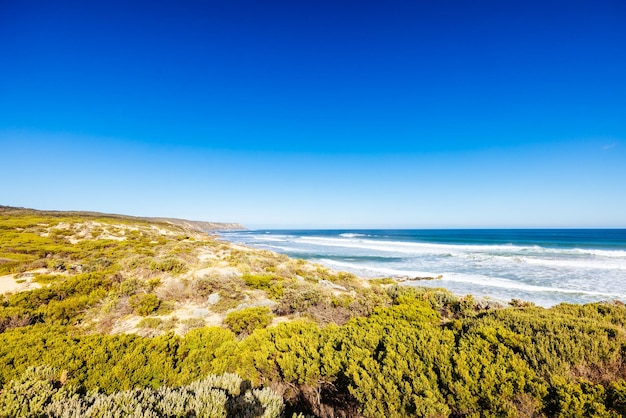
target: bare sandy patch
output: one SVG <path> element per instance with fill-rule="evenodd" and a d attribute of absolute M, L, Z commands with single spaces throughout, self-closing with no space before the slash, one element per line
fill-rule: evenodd
<path fill-rule="evenodd" d="M 180 320 L 201 318 L 206 321 L 207 325 L 220 325 L 222 320 L 222 315 L 211 311 L 208 309 L 206 304 L 201 304 L 189 302 L 190 303 L 183 303 L 179 305 L 169 314 L 165 316 L 160 316 L 161 319 L 175 317 Z"/>
<path fill-rule="evenodd" d="M 0 276 L 0 294 L 3 294 L 11 292 L 13 293 L 40 288 L 41 285 L 32 281 L 34 275 L 46 273 L 47 269 L 38 269 L 16 275 L 14 274 Z"/>
<path fill-rule="evenodd" d="M 219 257 L 215 254 L 213 250 L 205 248 L 201 248 L 197 253 L 197 257 L 200 262 L 205 262 L 210 261 L 219 260 Z"/>
<path fill-rule="evenodd" d="M 136 333 L 138 329 L 137 325 L 144 317 L 132 315 L 134 316 L 129 316 L 125 318 L 118 320 L 113 327 L 110 333 L 113 334 L 125 334 Z"/>
<path fill-rule="evenodd" d="M 156 231 L 161 235 L 175 235 L 176 233 L 170 230 L 169 230 L 155 226 L 156 225 L 151 225 L 151 229 Z"/>
<path fill-rule="evenodd" d="M 122 241 L 126 240 L 126 237 L 122 236 L 118 236 L 110 234 L 104 233 L 97 237 L 97 239 L 104 239 L 111 240 Z"/>

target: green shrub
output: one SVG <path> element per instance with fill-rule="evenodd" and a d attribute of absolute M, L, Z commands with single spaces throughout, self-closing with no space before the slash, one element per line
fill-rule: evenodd
<path fill-rule="evenodd" d="M 275 300 L 279 300 L 284 294 L 285 290 L 283 285 L 279 283 L 278 284 L 274 284 L 269 287 L 266 292 L 269 298 Z"/>
<path fill-rule="evenodd" d="M 310 308 L 324 302 L 325 296 L 320 288 L 316 286 L 310 285 L 299 287 L 285 289 L 282 297 L 278 301 L 276 312 L 282 315 L 298 312 L 305 312 Z"/>
<path fill-rule="evenodd" d="M 206 322 L 204 319 L 200 318 L 190 318 L 186 319 L 181 321 L 181 322 L 183 326 L 183 330 L 186 331 L 193 329 L 200 328 L 206 326 Z"/>
<path fill-rule="evenodd" d="M 252 333 L 255 329 L 263 328 L 270 324 L 272 317 L 268 308 L 264 307 L 254 307 L 252 308 L 248 308 L 232 312 L 225 317 L 224 321 L 225 325 L 236 334 L 241 335 L 243 334 L 248 335 Z"/>
<path fill-rule="evenodd" d="M 82 270 L 84 272 L 93 272 L 102 271 L 106 270 L 110 268 L 115 264 L 114 261 L 107 257 L 100 257 L 93 260 L 89 260 L 88 262 L 83 265 Z"/>
<path fill-rule="evenodd" d="M 395 279 L 391 278 L 376 278 L 372 279 L 369 279 L 369 282 L 372 283 L 382 285 L 390 285 L 397 284 L 397 282 Z"/>
<path fill-rule="evenodd" d="M 137 291 L 141 289 L 141 284 L 138 279 L 133 278 L 125 280 L 119 284 L 119 292 L 121 295 L 130 296 L 134 295 Z"/>
<path fill-rule="evenodd" d="M 247 286 L 256 289 L 267 290 L 270 286 L 274 276 L 262 275 L 256 275 L 244 274 L 242 278 Z"/>
<path fill-rule="evenodd" d="M 149 318 L 144 318 L 136 325 L 140 328 L 157 329 L 158 329 L 162 326 L 163 322 L 162 319 L 158 318 L 151 318 L 147 317 Z"/>
<path fill-rule="evenodd" d="M 146 283 L 146 287 L 148 291 L 152 291 L 161 285 L 162 279 L 157 277 L 158 278 L 153 278 L 149 279 Z"/>
<path fill-rule="evenodd" d="M 41 284 L 48 284 L 56 282 L 62 279 L 64 277 L 60 275 L 50 274 L 38 274 L 33 277 L 33 282 Z"/>
<path fill-rule="evenodd" d="M 164 272 L 174 274 L 180 274 L 186 272 L 188 269 L 186 263 L 178 259 L 172 258 L 168 258 L 157 263 L 156 260 L 150 264 L 150 269 L 156 271 Z"/>
<path fill-rule="evenodd" d="M 130 305 L 138 315 L 145 316 L 149 315 L 155 312 L 159 307 L 161 303 L 157 296 L 153 294 L 145 294 L 143 295 L 136 295 L 132 296 L 129 300 Z"/>
<path fill-rule="evenodd" d="M 66 267 L 66 262 L 63 260 L 58 259 L 54 259 L 49 261 L 48 260 L 47 266 L 49 269 L 57 271 L 65 271 L 67 266 Z"/>
<path fill-rule="evenodd" d="M 549 409 L 550 415 L 562 417 L 616 417 L 606 410 L 605 401 L 605 390 L 603 386 L 593 384 L 587 381 L 577 382 L 572 382 L 556 376 L 553 380 L 554 386 L 551 388 Z"/>
<path fill-rule="evenodd" d="M 611 382 L 607 391 L 607 401 L 608 405 L 619 413 L 626 417 L 626 380 L 620 379 L 614 382 Z"/>
<path fill-rule="evenodd" d="M 64 325 L 75 323 L 83 316 L 86 309 L 91 303 L 94 300 L 88 296 L 84 296 L 74 296 L 66 298 L 60 301 L 52 301 L 39 311 L 43 313 L 46 322 L 55 322 Z"/>

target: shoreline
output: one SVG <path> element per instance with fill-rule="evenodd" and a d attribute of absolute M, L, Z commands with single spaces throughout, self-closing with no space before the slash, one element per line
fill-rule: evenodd
<path fill-rule="evenodd" d="M 515 299 L 525 300 L 548 308 L 563 303 L 583 304 L 611 300 L 626 302 L 626 239 L 626 230 L 608 230 L 618 234 L 610 238 L 614 245 L 611 250 L 599 244 L 593 248 L 571 247 L 582 238 L 567 236 L 558 240 L 569 240 L 571 245 L 563 248 L 516 243 L 509 245 L 490 242 L 481 235 L 483 230 L 460 231 L 484 242 L 479 244 L 409 241 L 418 230 L 367 230 L 351 231 L 339 230 L 291 230 L 228 232 L 219 235 L 226 242 L 245 244 L 258 249 L 264 249 L 313 262 L 338 271 L 347 271 L 366 279 L 371 278 L 392 277 L 407 285 L 420 285 L 412 278 L 441 277 L 436 283 L 421 281 L 421 286 L 445 288 L 458 295 L 471 294 L 505 302 Z M 456 230 L 428 230 L 435 235 L 443 231 L 447 240 L 461 239 L 450 235 Z M 516 230 L 533 235 L 535 230 Z M 503 235 L 510 230 L 495 230 Z"/>

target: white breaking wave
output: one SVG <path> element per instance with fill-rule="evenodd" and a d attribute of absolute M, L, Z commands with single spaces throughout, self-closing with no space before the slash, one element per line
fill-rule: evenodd
<path fill-rule="evenodd" d="M 626 294 L 607 292 L 602 292 L 589 290 L 558 287 L 541 286 L 523 283 L 508 279 L 490 276 L 475 274 L 470 274 L 451 272 L 437 273 L 422 271 L 393 269 L 380 267 L 376 267 L 325 259 L 321 259 L 320 262 L 330 267 L 338 267 L 355 271 L 367 271 L 373 273 L 368 275 L 370 278 L 381 274 L 386 276 L 399 278 L 434 277 L 441 275 L 441 278 L 434 283 L 445 282 L 453 282 L 500 288 L 511 290 L 519 290 L 527 292 L 550 292 L 572 294 L 580 294 L 607 297 L 608 298 L 626 298 Z M 415 284 L 425 283 L 422 281 L 416 281 Z"/>
<path fill-rule="evenodd" d="M 564 268 L 600 269 L 601 270 L 626 270 L 626 260 L 619 260 L 622 262 L 610 262 L 599 260 L 552 259 L 543 259 L 524 257 L 520 259 L 521 261 L 528 264 L 542 266 Z"/>
<path fill-rule="evenodd" d="M 354 271 L 371 272 L 366 276 L 371 277 L 380 277 L 380 275 L 396 277 L 434 277 L 438 275 L 431 272 L 412 270 L 401 270 L 382 267 L 359 264 L 327 259 L 320 259 L 316 261 L 319 262 L 330 267 L 337 267 Z"/>
<path fill-rule="evenodd" d="M 250 235 L 250 238 L 260 241 L 277 242 L 284 242 L 288 241 L 288 237 L 286 236 L 282 236 L 276 235 L 270 236 Z"/>
<path fill-rule="evenodd" d="M 459 255 L 465 253 L 505 253 L 509 254 L 520 253 L 546 254 L 579 255 L 591 255 L 605 257 L 626 259 L 626 251 L 620 250 L 604 250 L 573 248 L 569 249 L 560 249 L 535 246 L 520 246 L 508 244 L 504 245 L 446 244 L 423 243 L 392 241 L 378 240 L 333 238 L 311 237 L 300 237 L 293 241 L 297 243 L 322 246 L 339 247 L 411 254 L 448 254 Z"/>
<path fill-rule="evenodd" d="M 548 306 L 562 302 L 581 303 L 611 299 L 626 300 L 626 250 L 542 247 L 538 245 L 512 244 L 489 244 L 433 243 L 396 240 L 392 237 L 385 239 L 376 239 L 371 235 L 348 232 L 332 236 L 312 236 L 284 233 L 268 235 L 263 233 L 227 234 L 236 241 L 280 252 L 295 253 L 336 270 L 349 271 L 363 277 L 394 277 L 398 278 L 435 277 L 442 275 L 442 279 L 433 281 L 407 281 L 408 285 L 435 287 L 445 287 L 457 293 L 500 298 L 504 300 L 520 298 Z"/>
<path fill-rule="evenodd" d="M 607 297 L 612 298 L 626 298 L 626 294 L 613 293 L 609 292 L 603 292 L 580 289 L 531 285 L 508 279 L 481 275 L 472 274 L 454 273 L 451 272 L 447 273 L 442 273 L 442 281 L 448 281 L 473 284 L 508 289 L 513 289 L 531 292 L 552 292 L 574 294 L 582 294 Z"/>
<path fill-rule="evenodd" d="M 291 253 L 296 253 L 303 252 L 302 248 L 286 246 L 282 245 L 275 245 L 271 244 L 273 245 L 267 245 L 268 248 L 274 251 L 286 252 Z"/>
<path fill-rule="evenodd" d="M 368 235 L 357 233 L 343 233 L 338 235 L 345 238 L 350 238 L 363 237 Z"/>
<path fill-rule="evenodd" d="M 513 254 L 507 256 L 478 253 L 468 253 L 466 254 L 457 254 L 458 257 L 469 260 L 483 263 L 487 262 L 496 263 L 501 265 L 510 264 L 523 264 L 548 267 L 568 269 L 587 269 L 610 270 L 626 270 L 626 259 L 604 259 L 596 257 L 574 258 L 564 256 L 560 258 L 541 258 L 524 255 L 524 256 Z"/>
<path fill-rule="evenodd" d="M 302 237 L 293 241 L 302 244 L 316 245 L 330 247 L 356 248 L 361 249 L 408 254 L 435 254 L 448 253 L 452 251 L 510 251 L 513 246 L 503 245 L 460 245 L 438 244 L 429 244 L 413 242 L 386 241 L 372 240 L 358 240 L 334 238 Z"/>
<path fill-rule="evenodd" d="M 576 249 L 567 250 L 574 253 L 595 255 L 604 257 L 617 258 L 626 258 L 626 251 L 620 250 L 610 250 L 588 249 L 584 249 L 574 248 Z"/>

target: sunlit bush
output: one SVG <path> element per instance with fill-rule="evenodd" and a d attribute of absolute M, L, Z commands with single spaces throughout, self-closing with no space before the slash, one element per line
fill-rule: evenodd
<path fill-rule="evenodd" d="M 247 308 L 229 313 L 224 320 L 224 324 L 235 333 L 249 335 L 256 329 L 266 327 L 271 321 L 272 316 L 268 307 L 253 307 L 251 308 Z"/>

